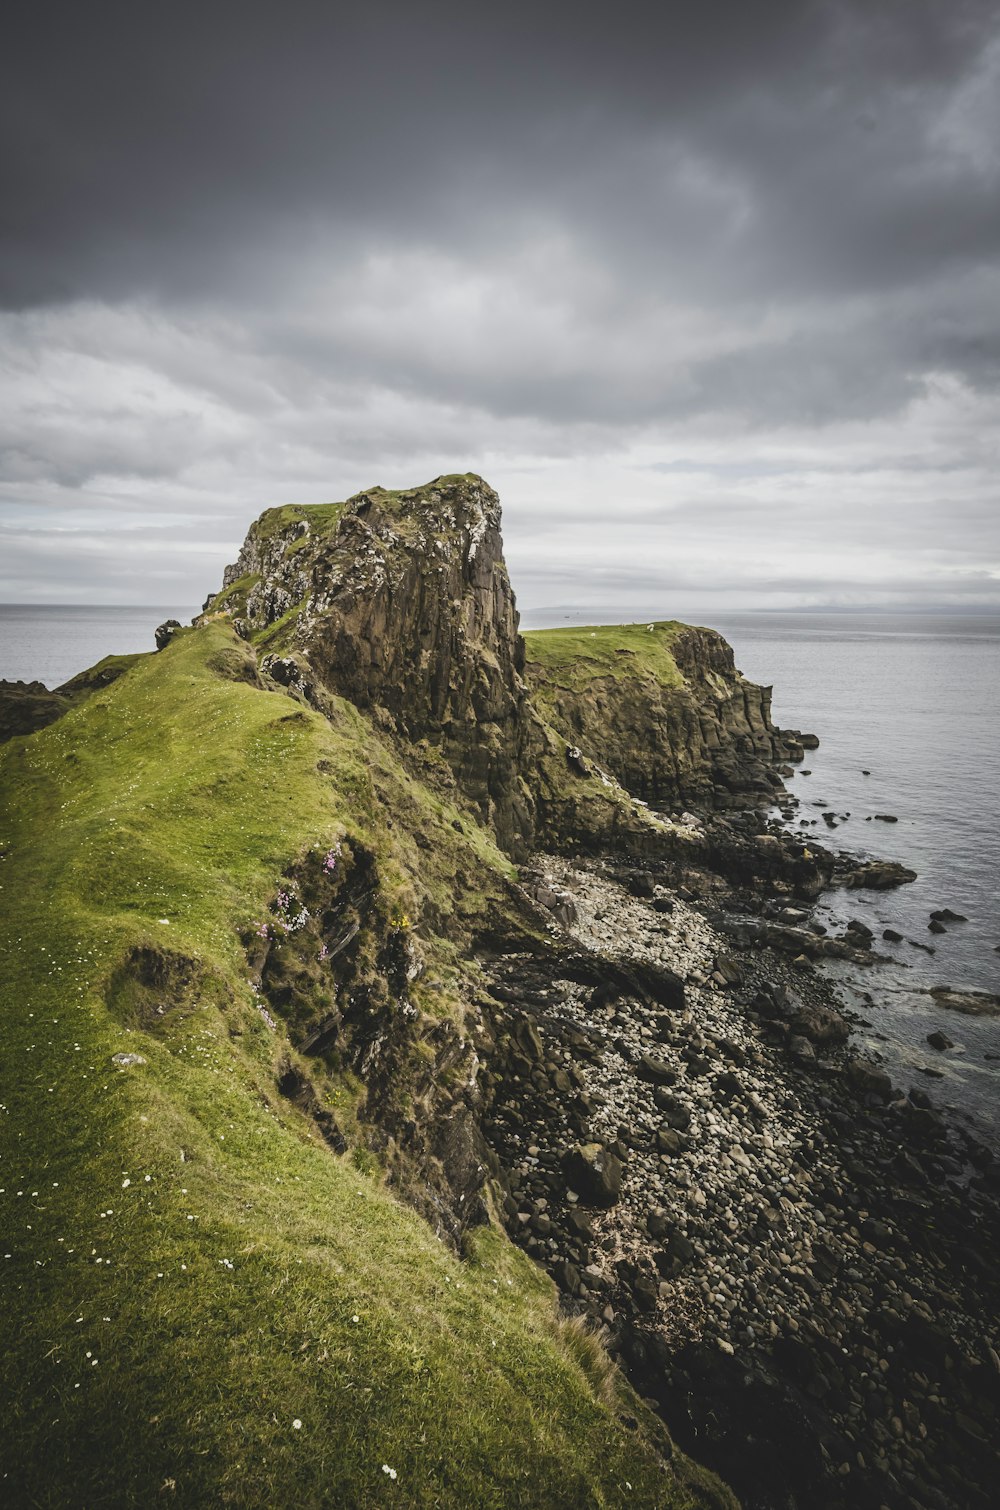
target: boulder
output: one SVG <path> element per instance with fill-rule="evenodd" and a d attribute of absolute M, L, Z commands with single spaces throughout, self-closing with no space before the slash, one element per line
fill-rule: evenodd
<path fill-rule="evenodd" d="M 854 1088 L 864 1095 L 870 1095 L 887 1102 L 892 1096 L 892 1084 L 889 1076 L 883 1071 L 867 1060 L 856 1058 L 848 1061 L 847 1068 L 847 1077 Z"/>
<path fill-rule="evenodd" d="M 578 1193 L 586 1204 L 609 1208 L 618 1201 L 621 1192 L 622 1168 L 620 1160 L 602 1144 L 595 1142 L 577 1145 L 566 1154 L 563 1161 L 563 1170 L 569 1186 Z"/>
<path fill-rule="evenodd" d="M 641 1055 L 636 1068 L 636 1072 L 639 1078 L 651 1084 L 658 1085 L 673 1084 L 677 1078 L 676 1071 L 664 1061 L 649 1053 L 645 1052 Z"/>
<path fill-rule="evenodd" d="M 155 629 L 154 635 L 156 650 L 161 651 L 168 645 L 176 632 L 182 627 L 179 620 L 169 619 Z"/>

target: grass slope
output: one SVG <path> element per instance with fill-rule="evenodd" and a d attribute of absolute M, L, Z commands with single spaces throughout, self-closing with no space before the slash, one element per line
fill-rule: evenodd
<path fill-rule="evenodd" d="M 556 1319 L 550 1284 L 494 1230 L 483 1231 L 468 1262 L 459 1261 L 370 1174 L 329 1152 L 272 1090 L 281 1037 L 256 1009 L 237 932 L 264 909 L 286 864 L 307 849 L 353 833 L 381 852 L 386 883 L 419 914 L 422 882 L 406 837 L 386 838 L 385 797 L 474 850 L 482 867 L 504 865 L 483 836 L 464 840 L 451 829 L 446 802 L 413 787 L 346 704 L 335 726 L 283 697 L 231 679 L 245 653 L 223 623 L 184 633 L 32 738 L 13 740 L 0 755 L 2 791 L 3 1104 L 0 1113 L 0 1275 L 3 1281 L 0 1372 L 6 1424 L 0 1451 L 0 1499 L 11 1505 L 495 1506 L 683 1505 L 698 1497 L 661 1467 L 648 1441 L 655 1431 L 633 1399 L 624 1404 L 591 1342 Z M 130 949 L 146 943 L 197 962 L 197 991 L 153 1032 L 112 1012 L 112 983 Z M 138 1052 L 146 1062 L 120 1071 L 111 1056 Z M 426 884 L 447 891 L 447 863 Z M 620 1424 L 622 1407 L 640 1418 L 638 1431 Z"/>
<path fill-rule="evenodd" d="M 585 626 L 529 631 L 524 634 L 528 668 L 575 690 L 600 677 L 651 677 L 666 686 L 682 685 L 683 678 L 671 653 L 671 644 L 686 626 L 676 621 L 659 621 L 651 623 L 603 626 Z"/>

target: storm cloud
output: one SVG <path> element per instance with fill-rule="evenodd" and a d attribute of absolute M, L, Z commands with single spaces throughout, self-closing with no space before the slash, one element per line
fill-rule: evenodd
<path fill-rule="evenodd" d="M 200 601 L 259 508 L 281 501 L 319 502 L 372 484 L 407 485 L 446 471 L 477 469 L 502 491 L 509 560 L 523 606 L 607 604 L 678 612 L 687 603 L 1000 603 L 997 477 L 1000 422 L 1000 18 L 992 0 L 837 0 L 657 7 L 261 4 L 55 6 L 43 1 L 16 15 L 0 66 L 0 348 L 2 598 L 43 601 Z"/>

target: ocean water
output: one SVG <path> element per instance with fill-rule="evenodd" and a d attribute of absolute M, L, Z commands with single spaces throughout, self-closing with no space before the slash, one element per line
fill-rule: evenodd
<path fill-rule="evenodd" d="M 53 689 L 109 654 L 124 654 L 155 650 L 154 629 L 170 617 L 187 624 L 200 609 L 192 606 L 64 606 L 0 604 L 0 680 L 41 681 Z"/>
<path fill-rule="evenodd" d="M 900 1084 L 917 1086 L 968 1119 L 991 1141 L 1000 1144 L 1000 1018 L 971 1018 L 940 1007 L 928 993 L 932 985 L 1000 992 L 1000 743 L 1000 615 L 758 613 L 716 616 L 713 625 L 729 639 L 744 675 L 774 687 L 773 714 L 776 724 L 815 733 L 822 743 L 786 783 L 802 804 L 788 825 L 839 851 L 898 860 L 917 872 L 918 880 L 889 892 L 835 891 L 826 895 L 816 916 L 837 931 L 853 915 L 874 929 L 876 952 L 889 955 L 889 963 L 864 968 L 842 963 L 823 966 L 840 981 L 845 1000 L 870 1024 L 861 1034 Z M 969 918 L 937 936 L 927 931 L 931 911 L 946 907 Z M 933 1030 L 942 1030 L 957 1046 L 942 1055 L 929 1047 L 925 1037 Z M 817 801 L 845 819 L 828 832 Z M 886 926 L 904 935 L 901 945 L 882 940 Z M 877 812 L 898 817 L 894 825 L 874 819 Z M 942 1080 L 925 1077 L 927 1067 L 944 1074 Z M 802 818 L 815 821 L 816 828 L 799 829 Z M 910 940 L 935 950 L 928 955 Z"/>
<path fill-rule="evenodd" d="M 820 903 L 819 919 L 839 930 L 850 916 L 860 917 L 876 932 L 876 949 L 890 960 L 870 967 L 825 963 L 847 1000 L 866 1019 L 860 1035 L 882 1058 L 898 1083 L 918 1085 L 1000 1145 L 1000 1019 L 965 1017 L 939 1007 L 928 993 L 933 985 L 1000 992 L 1000 734 L 1000 616 L 831 613 L 716 613 L 703 618 L 730 640 L 745 676 L 774 687 L 773 710 L 777 724 L 817 734 L 822 742 L 787 783 L 802 804 L 789 823 L 815 819 L 814 833 L 828 848 L 899 860 L 918 872 L 918 881 L 888 893 L 833 891 Z M 169 616 L 188 623 L 195 607 L 56 607 L 0 605 L 0 677 L 58 684 L 108 654 L 153 649 L 153 629 Z M 525 615 L 525 628 L 572 622 L 627 622 L 636 613 L 569 609 Z M 935 937 L 927 929 L 930 911 L 947 907 L 969 918 Z M 937 1028 L 956 1042 L 945 1055 L 928 1048 L 926 1035 Z M 815 802 L 846 818 L 829 832 Z M 885 926 L 905 935 L 899 946 L 880 939 Z M 874 821 L 875 813 L 894 814 L 897 824 Z M 928 1068 L 944 1075 L 938 1080 L 923 1075 Z M 929 955 L 908 940 L 930 945 Z"/>

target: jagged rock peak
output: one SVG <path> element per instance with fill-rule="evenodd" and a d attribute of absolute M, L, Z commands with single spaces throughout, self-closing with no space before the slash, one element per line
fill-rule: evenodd
<path fill-rule="evenodd" d="M 523 652 L 514 597 L 503 560 L 499 497 L 481 477 L 472 474 L 444 476 L 420 488 L 398 491 L 371 487 L 341 504 L 267 510 L 252 526 L 236 563 L 225 571 L 223 591 L 206 604 L 206 611 L 229 610 L 239 629 L 264 652 L 303 659 L 315 681 L 363 709 L 381 709 L 410 740 L 426 738 L 441 748 L 459 783 L 507 847 L 516 847 L 532 833 L 533 803 L 521 774 L 526 733 Z"/>

